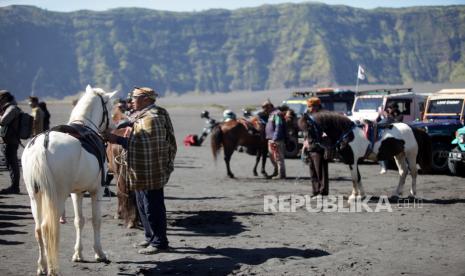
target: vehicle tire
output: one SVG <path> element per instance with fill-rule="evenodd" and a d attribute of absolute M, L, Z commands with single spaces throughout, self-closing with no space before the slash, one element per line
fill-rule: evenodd
<path fill-rule="evenodd" d="M 433 172 L 440 173 L 447 173 L 448 171 L 448 153 L 450 149 L 450 147 L 449 146 L 442 143 L 433 143 L 432 150 L 432 168 Z"/>
<path fill-rule="evenodd" d="M 298 157 L 300 148 L 298 142 L 298 138 L 296 137 L 291 136 L 286 140 L 285 149 L 285 157 L 288 158 L 296 158 Z"/>
<path fill-rule="evenodd" d="M 463 163 L 459 162 L 455 162 L 451 160 L 448 157 L 448 168 L 452 175 L 459 176 L 463 176 L 465 167 Z M 461 152 L 458 148 L 457 146 L 456 148 L 452 149 L 452 152 Z"/>

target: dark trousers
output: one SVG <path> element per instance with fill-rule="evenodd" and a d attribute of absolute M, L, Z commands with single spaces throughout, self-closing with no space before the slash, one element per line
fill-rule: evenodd
<path fill-rule="evenodd" d="M 148 190 L 136 191 L 136 199 L 141 221 L 144 228 L 145 236 L 146 240 L 153 246 L 161 248 L 166 248 L 168 245 L 168 241 L 166 233 L 167 228 L 166 211 L 164 200 L 164 193 L 162 188 L 157 190 Z"/>
<path fill-rule="evenodd" d="M 20 172 L 17 153 L 19 145 L 17 144 L 7 144 L 4 148 L 4 155 L 6 160 L 6 164 L 10 174 L 11 184 L 11 188 L 19 190 Z"/>
<path fill-rule="evenodd" d="M 328 195 L 329 191 L 328 167 L 328 161 L 323 158 L 324 153 L 316 152 L 309 152 L 309 159 L 310 175 L 312 183 L 313 195 L 317 195 L 319 194 L 324 195 Z"/>

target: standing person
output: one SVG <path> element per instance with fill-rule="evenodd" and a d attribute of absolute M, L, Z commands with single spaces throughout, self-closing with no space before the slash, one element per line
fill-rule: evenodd
<path fill-rule="evenodd" d="M 284 119 L 283 115 L 279 109 L 275 108 L 271 102 L 266 108 L 269 113 L 269 117 L 267 121 L 265 130 L 266 134 L 266 139 L 268 139 L 268 149 L 270 153 L 270 159 L 274 167 L 274 172 L 271 176 L 275 179 L 286 179 L 286 173 L 284 157 L 284 152 L 286 132 Z"/>
<path fill-rule="evenodd" d="M 42 102 L 38 102 L 40 103 L 38 104 L 40 108 L 43 112 L 44 114 L 44 118 L 43 127 L 44 131 L 49 130 L 50 128 L 50 118 L 51 116 L 47 108 L 47 106 L 45 102 L 43 100 Z"/>
<path fill-rule="evenodd" d="M 306 153 L 308 159 L 310 170 L 310 175 L 312 183 L 313 196 L 317 196 L 320 195 L 324 196 L 328 195 L 329 191 L 328 166 L 328 161 L 324 157 L 324 149 L 314 142 L 309 142 L 308 133 L 304 130 L 304 137 L 303 154 Z M 320 112 L 321 108 L 321 100 L 317 97 L 312 97 L 307 100 L 307 112 L 302 116 L 305 116 L 306 120 L 311 120 L 311 115 L 317 112 Z"/>
<path fill-rule="evenodd" d="M 378 123 L 378 128 L 383 128 L 393 123 L 402 122 L 403 120 L 403 116 L 400 111 L 399 108 L 398 104 L 394 102 L 395 103 L 390 103 L 387 107 L 382 117 Z M 385 160 L 380 160 L 379 163 L 381 168 L 380 173 L 381 174 L 385 174 L 387 171 L 387 161 Z"/>
<path fill-rule="evenodd" d="M 8 90 L 0 90 L 0 125 L 1 129 L 0 133 L 4 143 L 6 144 L 4 148 L 4 153 L 8 170 L 9 170 L 11 182 L 11 186 L 0 191 L 0 194 L 19 194 L 20 192 L 19 184 L 20 178 L 20 173 L 17 153 L 20 142 L 19 133 L 19 116 L 21 112 L 14 98 Z"/>
<path fill-rule="evenodd" d="M 31 115 L 33 118 L 32 132 L 32 136 L 34 136 L 43 132 L 44 128 L 44 113 L 39 106 L 39 102 L 37 97 L 31 96 L 29 98 L 29 104 L 32 110 Z"/>
<path fill-rule="evenodd" d="M 168 249 L 166 211 L 164 201 L 164 192 L 163 188 L 169 180 L 170 175 L 174 169 L 174 160 L 177 149 L 173 127 L 168 112 L 155 104 L 157 94 L 153 89 L 146 87 L 136 88 L 132 91 L 133 108 L 138 112 L 135 116 L 131 135 L 127 138 L 108 133 L 107 138 L 109 142 L 119 144 L 128 150 L 128 173 L 130 189 L 136 191 L 136 197 L 138 208 L 145 234 L 145 240 L 136 245 L 146 248 L 137 251 L 141 254 L 154 254 Z"/>

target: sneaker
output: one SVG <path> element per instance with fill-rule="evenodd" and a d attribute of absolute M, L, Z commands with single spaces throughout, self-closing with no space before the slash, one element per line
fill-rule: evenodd
<path fill-rule="evenodd" d="M 145 248 L 149 246 L 150 243 L 147 241 L 142 241 L 133 245 L 135 246 L 133 247 L 141 247 Z"/>
<path fill-rule="evenodd" d="M 168 251 L 168 247 L 156 247 L 152 245 L 150 245 L 143 249 L 141 249 L 137 252 L 140 254 L 146 255 L 150 255 Z"/>

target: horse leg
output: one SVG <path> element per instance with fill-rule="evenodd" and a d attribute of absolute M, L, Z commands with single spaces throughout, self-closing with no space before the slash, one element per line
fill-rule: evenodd
<path fill-rule="evenodd" d="M 127 206 L 128 210 L 128 217 L 127 228 L 135 228 L 140 218 L 139 217 L 138 211 L 136 203 L 135 194 L 132 192 L 128 192 L 128 197 L 127 202 L 128 202 Z"/>
<path fill-rule="evenodd" d="M 259 162 L 260 162 L 261 154 L 260 150 L 259 149 L 256 155 L 256 160 L 253 170 L 253 174 L 254 176 L 258 176 L 257 169 Z"/>
<path fill-rule="evenodd" d="M 38 263 L 37 274 L 38 275 L 42 275 L 47 273 L 47 263 L 45 257 L 45 250 L 43 240 L 42 232 L 40 227 L 42 219 L 42 215 L 41 210 L 42 210 L 41 197 L 36 197 L 38 198 L 31 198 L 30 203 L 31 201 L 31 210 L 34 218 L 35 224 L 35 237 L 39 247 L 39 257 L 37 263 Z"/>
<path fill-rule="evenodd" d="M 92 192 L 91 194 L 92 210 L 92 220 L 94 235 L 94 244 L 95 260 L 99 262 L 103 262 L 107 261 L 106 255 L 104 253 L 102 249 L 100 238 L 101 218 L 100 202 L 98 200 L 102 195 L 102 189 L 97 188 L 97 190 Z"/>
<path fill-rule="evenodd" d="M 76 231 L 76 241 L 74 249 L 74 253 L 72 259 L 73 262 L 79 262 L 83 261 L 82 252 L 82 245 L 81 241 L 82 237 L 82 230 L 84 226 L 85 222 L 82 212 L 82 203 L 83 197 L 82 193 L 72 193 L 71 195 L 73 204 L 75 217 L 74 220 L 74 224 Z"/>
<path fill-rule="evenodd" d="M 224 159 L 226 164 L 227 172 L 227 173 L 230 178 L 234 178 L 234 174 L 232 172 L 230 168 L 230 163 L 231 157 L 233 153 L 233 149 L 230 148 L 225 145 L 224 148 Z"/>
<path fill-rule="evenodd" d="M 261 174 L 265 177 L 266 177 L 267 179 L 268 175 L 266 172 L 266 168 L 265 170 L 266 164 L 266 163 L 268 152 L 266 147 L 261 150 L 262 165 Z"/>
<path fill-rule="evenodd" d="M 408 161 L 408 165 L 410 173 L 412 177 L 412 184 L 410 192 L 411 197 L 415 197 L 417 193 L 416 192 L 416 180 L 418 173 L 416 161 L 416 155 L 410 154 L 409 155 L 407 161 Z"/>
<path fill-rule="evenodd" d="M 358 169 L 358 164 L 356 161 L 353 165 L 349 165 L 349 166 L 351 173 L 353 187 L 352 192 L 348 199 L 348 203 L 351 204 L 356 198 L 359 194 L 359 190 L 358 189 L 359 185 L 358 184 L 360 181 L 360 175 Z"/>
<path fill-rule="evenodd" d="M 399 182 L 397 187 L 394 191 L 392 195 L 394 197 L 398 197 L 402 195 L 403 189 L 408 171 L 408 169 L 405 154 L 406 153 L 402 152 L 394 157 L 396 163 L 399 171 L 400 179 L 399 177 Z M 413 164 L 416 164 L 416 160 L 415 163 Z"/>

